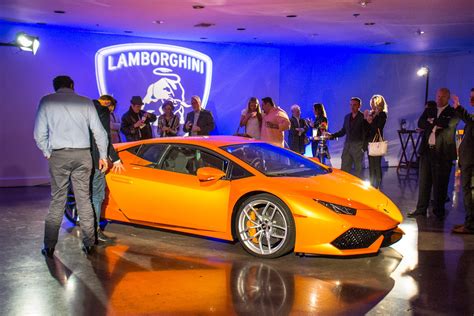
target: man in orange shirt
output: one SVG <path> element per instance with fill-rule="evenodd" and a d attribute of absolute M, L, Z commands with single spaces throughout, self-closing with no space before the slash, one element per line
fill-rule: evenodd
<path fill-rule="evenodd" d="M 273 101 L 271 97 L 266 97 L 262 99 L 262 107 L 265 114 L 262 120 L 261 140 L 262 140 L 277 146 L 284 147 L 284 131 L 289 130 L 290 126 L 290 121 L 286 112 L 276 106 Z"/>

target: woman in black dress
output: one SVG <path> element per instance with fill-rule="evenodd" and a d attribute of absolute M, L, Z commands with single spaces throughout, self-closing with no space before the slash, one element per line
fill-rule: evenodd
<path fill-rule="evenodd" d="M 312 151 L 313 157 L 318 157 L 321 163 L 325 164 L 327 159 L 330 159 L 330 156 L 326 140 L 318 140 L 313 138 L 324 136 L 328 129 L 328 122 L 325 109 L 323 103 L 315 103 L 313 106 L 313 112 L 315 116 L 314 121 L 308 118 L 308 123 L 312 129 Z"/>

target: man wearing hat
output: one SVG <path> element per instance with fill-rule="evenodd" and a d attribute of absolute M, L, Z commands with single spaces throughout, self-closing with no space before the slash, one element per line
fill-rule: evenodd
<path fill-rule="evenodd" d="M 121 131 L 125 136 L 127 142 L 153 138 L 152 129 L 150 123 L 155 122 L 157 118 L 155 114 L 151 113 L 141 110 L 143 103 L 141 96 L 133 96 L 131 100 L 131 104 L 129 110 L 122 117 L 121 127 Z"/>

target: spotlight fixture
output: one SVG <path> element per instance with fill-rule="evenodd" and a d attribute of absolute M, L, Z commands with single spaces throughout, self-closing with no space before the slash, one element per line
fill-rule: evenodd
<path fill-rule="evenodd" d="M 127 30 L 126 30 L 123 32 L 129 34 L 133 33 L 133 31 Z"/>
<path fill-rule="evenodd" d="M 369 0 L 362 0 L 360 1 L 359 2 L 360 6 L 364 8 L 367 7 L 368 4 L 372 2 Z"/>
<path fill-rule="evenodd" d="M 372 26 L 376 24 L 373 22 L 367 22 L 363 24 L 367 26 Z"/>
<path fill-rule="evenodd" d="M 420 67 L 417 72 L 417 75 L 420 77 L 427 75 L 429 72 L 429 68 L 426 66 L 422 66 L 424 67 Z"/>
<path fill-rule="evenodd" d="M 0 46 L 12 46 L 17 47 L 24 51 L 28 51 L 33 53 L 33 55 L 35 55 L 38 49 L 40 44 L 39 39 L 38 37 L 28 35 L 23 32 L 19 32 L 21 33 L 18 33 L 15 41 L 10 43 L 0 43 Z"/>
<path fill-rule="evenodd" d="M 206 7 L 203 5 L 193 5 L 193 7 L 192 5 L 193 9 L 200 10 L 198 9 L 203 9 Z"/>
<path fill-rule="evenodd" d="M 425 105 L 427 102 L 428 98 L 429 82 L 429 78 L 430 70 L 427 66 L 423 66 L 418 69 L 417 74 L 420 77 L 424 76 L 426 77 L 425 96 Z"/>
<path fill-rule="evenodd" d="M 55 10 L 54 13 L 61 14 L 65 14 L 66 12 L 67 11 L 59 10 Z"/>
<path fill-rule="evenodd" d="M 298 16 L 296 15 L 288 15 L 285 17 L 290 18 L 295 18 Z"/>
<path fill-rule="evenodd" d="M 201 40 L 207 40 L 209 38 L 205 37 L 200 37 Z"/>
<path fill-rule="evenodd" d="M 359 15 L 360 17 L 360 13 L 354 13 L 353 16 L 357 18 Z"/>
<path fill-rule="evenodd" d="M 161 20 L 156 20 L 151 23 L 158 24 L 162 24 L 165 22 Z"/>
<path fill-rule="evenodd" d="M 426 33 L 420 29 L 419 28 L 416 32 L 420 37 L 422 35 Z"/>
<path fill-rule="evenodd" d="M 236 30 L 240 31 L 244 31 L 247 29 L 245 28 L 238 28 Z"/>

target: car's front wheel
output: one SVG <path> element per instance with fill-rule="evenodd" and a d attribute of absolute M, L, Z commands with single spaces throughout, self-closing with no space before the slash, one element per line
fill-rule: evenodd
<path fill-rule="evenodd" d="M 293 217 L 288 207 L 279 199 L 272 195 L 264 193 L 252 196 L 244 200 L 241 204 L 237 212 L 235 222 L 235 232 L 241 244 L 246 251 L 258 257 L 271 258 L 275 258 L 284 255 L 293 249 L 295 241 L 295 226 Z"/>

